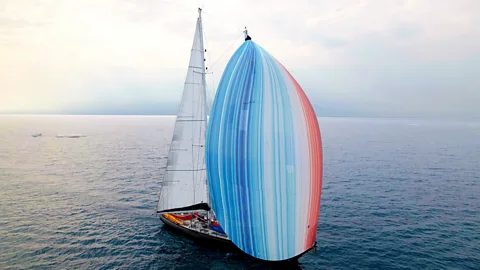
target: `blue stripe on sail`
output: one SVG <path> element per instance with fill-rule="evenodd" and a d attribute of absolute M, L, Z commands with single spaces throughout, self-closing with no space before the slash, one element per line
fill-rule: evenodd
<path fill-rule="evenodd" d="M 250 82 L 253 77 L 252 72 L 247 72 L 252 70 L 252 62 L 245 62 L 245 71 L 239 81 L 240 87 L 239 86 L 238 97 L 239 101 L 236 103 L 238 115 L 236 121 L 237 126 L 236 129 L 236 137 L 232 138 L 236 146 L 236 160 L 238 161 L 236 164 L 236 180 L 239 188 L 237 190 L 239 205 L 238 205 L 241 210 L 239 214 L 244 216 L 246 224 L 251 224 L 250 210 L 248 206 L 249 202 L 248 194 L 249 188 L 247 178 L 248 173 L 246 163 L 247 156 L 246 155 L 245 150 L 248 146 L 245 141 L 247 126 L 248 123 L 246 118 L 248 117 L 247 111 L 248 107 L 245 103 L 248 102 L 249 91 L 252 91 Z M 251 226 L 244 226 L 245 230 L 243 240 L 244 240 L 245 252 L 250 254 L 252 251 L 252 235 Z M 248 48 L 247 54 L 252 53 L 253 48 Z M 238 219 L 243 218 L 239 216 Z"/>
<path fill-rule="evenodd" d="M 253 148 L 252 151 L 256 151 L 257 160 L 253 159 L 250 160 L 250 165 L 254 170 L 254 174 L 250 175 L 251 179 L 262 179 L 263 172 L 261 164 L 264 164 L 262 147 L 264 142 L 262 129 L 263 125 L 262 111 L 263 107 L 261 106 L 263 99 L 264 91 L 254 91 L 255 97 L 253 100 L 252 109 L 252 116 L 250 120 L 254 128 L 252 128 L 252 134 L 259 134 L 258 139 L 251 135 L 249 139 Z M 261 214 L 268 210 L 265 207 L 265 201 L 264 190 L 262 181 L 257 181 L 252 189 L 255 193 L 255 199 L 259 202 L 258 206 L 260 210 L 255 212 L 254 219 L 258 221 L 256 228 L 257 233 L 255 239 L 259 239 L 257 247 L 264 254 L 268 254 L 267 230 L 264 215 Z M 260 89 L 264 84 L 262 58 L 261 54 L 257 53 L 255 56 L 256 70 L 256 78 L 253 88 L 256 89 Z"/>

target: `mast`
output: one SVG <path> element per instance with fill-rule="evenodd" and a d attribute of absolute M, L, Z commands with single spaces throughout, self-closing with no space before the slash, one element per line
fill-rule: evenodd
<path fill-rule="evenodd" d="M 200 46 L 202 50 L 201 55 L 204 60 L 202 63 L 202 68 L 203 72 L 202 73 L 203 90 L 204 96 L 203 94 L 204 110 L 205 114 L 203 116 L 206 123 L 208 124 L 207 119 L 207 103 L 206 94 L 207 96 L 206 89 L 206 81 L 205 74 L 206 76 L 205 61 L 205 52 L 203 36 L 203 32 L 202 13 L 201 15 L 202 9 L 198 8 L 199 15 L 200 41 Z M 207 183 L 206 187 L 207 197 L 207 204 L 210 205 L 210 198 L 208 188 L 208 180 L 206 177 L 206 173 L 205 175 L 205 180 Z M 203 137 L 206 138 L 206 133 L 207 129 L 205 128 L 203 131 Z M 205 163 L 205 158 L 204 161 Z"/>
<path fill-rule="evenodd" d="M 199 17 L 198 21 L 199 19 L 200 37 L 199 35 L 200 41 L 201 53 L 202 57 L 204 60 L 202 63 L 202 68 L 203 72 L 202 73 L 203 90 L 204 96 L 203 94 L 204 110 L 205 114 L 203 116 L 206 123 L 208 124 L 207 119 L 207 105 L 206 94 L 207 96 L 206 89 L 206 81 L 205 74 L 206 76 L 205 61 L 205 52 L 203 36 L 203 32 L 202 13 L 201 15 L 202 9 L 198 8 Z M 208 180 L 206 174 L 205 174 L 207 201 L 207 205 L 211 206 L 210 199 L 208 188 Z M 206 129 L 207 131 L 206 127 L 203 131 L 203 137 L 206 138 Z M 207 219 L 209 223 L 210 221 L 209 216 L 210 211 L 207 211 Z M 204 161 L 205 163 L 205 158 Z"/>

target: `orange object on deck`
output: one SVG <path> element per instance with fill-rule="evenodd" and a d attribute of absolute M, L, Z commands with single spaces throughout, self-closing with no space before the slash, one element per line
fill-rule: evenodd
<path fill-rule="evenodd" d="M 163 214 L 163 216 L 172 222 L 179 225 L 183 225 L 183 223 L 173 216 L 169 214 Z"/>

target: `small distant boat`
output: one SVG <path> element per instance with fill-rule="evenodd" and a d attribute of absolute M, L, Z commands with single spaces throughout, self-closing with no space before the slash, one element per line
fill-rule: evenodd
<path fill-rule="evenodd" d="M 37 134 L 32 134 L 32 137 L 38 137 L 42 136 L 42 133 L 35 133 Z"/>
<path fill-rule="evenodd" d="M 87 137 L 84 135 L 58 135 L 55 137 L 60 138 L 76 138 Z"/>

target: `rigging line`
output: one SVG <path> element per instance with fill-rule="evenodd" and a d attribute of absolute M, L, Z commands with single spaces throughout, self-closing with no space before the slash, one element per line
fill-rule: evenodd
<path fill-rule="evenodd" d="M 200 34 L 199 38 L 201 50 L 202 59 L 200 61 L 203 69 L 201 74 L 200 72 L 200 83 L 199 81 L 200 88 L 197 94 L 199 94 L 198 98 L 199 102 L 197 104 L 197 110 L 195 115 L 202 117 L 203 117 L 203 108 L 202 101 L 204 93 L 204 80 L 203 80 L 205 69 L 205 48 L 203 40 L 204 36 L 203 21 L 200 21 Z M 193 161 L 196 172 L 194 172 L 195 184 L 196 188 L 199 180 L 200 181 L 197 171 L 201 169 L 199 163 L 198 163 L 200 151 L 197 150 L 195 153 L 194 159 Z M 203 122 L 198 122 L 200 123 L 195 123 L 194 129 L 197 136 L 194 140 L 200 138 L 202 133 Z M 192 151 L 193 149 L 193 143 L 192 145 Z M 202 142 L 197 142 L 200 143 Z"/>
<path fill-rule="evenodd" d="M 205 40 L 206 47 L 209 48 L 207 37 L 208 36 L 204 34 L 204 31 L 203 31 L 202 32 Z M 206 53 L 207 51 L 208 58 L 207 58 L 209 63 L 212 64 L 211 61 L 210 50 L 207 50 Z M 203 24 L 202 25 L 202 30 L 203 30 Z M 205 51 L 205 46 L 204 45 L 204 49 Z M 211 68 L 211 65 L 210 66 Z"/>
<path fill-rule="evenodd" d="M 218 59 L 214 61 L 212 65 L 211 64 L 210 69 L 212 69 L 214 65 L 218 62 L 233 45 L 235 45 L 235 44 L 239 39 L 243 37 L 243 31 L 242 34 L 238 36 L 235 40 L 222 54 Z"/>
<path fill-rule="evenodd" d="M 202 41 L 201 40 L 201 36 L 200 36 L 202 31 L 201 26 L 201 15 L 200 13 L 197 23 L 195 38 L 193 47 L 198 46 L 197 43 Z M 191 155 L 191 162 L 193 170 L 197 169 L 196 168 L 195 165 L 195 161 L 193 147 L 193 141 L 195 137 L 195 130 L 196 126 L 194 122 L 193 125 L 191 135 L 192 140 Z M 191 108 L 192 113 L 195 115 L 195 104 L 194 102 L 196 97 L 196 90 L 195 92 L 196 87 L 194 85 L 192 93 Z M 193 186 L 192 184 L 193 192 L 193 200 L 195 203 L 196 199 L 195 185 L 196 185 L 195 173 L 192 173 L 192 178 Z M 194 61 L 193 66 L 197 66 L 202 63 L 197 63 L 198 59 L 197 55 L 193 56 L 193 51 L 191 57 L 194 57 Z M 195 80 L 195 75 L 193 74 L 193 80 Z"/>
<path fill-rule="evenodd" d="M 205 68 L 205 74 L 202 75 L 202 79 L 204 87 L 203 91 L 204 95 L 203 102 L 203 113 L 202 117 L 205 121 L 201 126 L 201 132 L 203 140 L 202 142 L 205 147 L 206 141 L 207 122 L 208 108 L 209 110 L 208 101 L 208 85 L 206 81 L 206 72 L 207 70 Z M 201 161 L 201 165 L 205 170 L 205 171 L 201 172 L 200 176 L 200 180 L 202 184 L 205 183 L 206 192 L 207 196 L 206 200 L 209 204 L 210 202 L 208 190 L 208 186 L 206 184 L 206 171 L 205 154 L 205 148 L 203 148 L 201 154 L 199 150 L 199 154 L 202 160 Z M 209 63 L 211 63 L 210 51 L 208 50 L 207 52 Z M 208 48 L 208 42 L 206 38 L 206 34 L 205 36 L 204 34 L 207 45 Z"/>
<path fill-rule="evenodd" d="M 193 152 L 193 148 L 196 139 L 203 137 L 202 134 L 205 121 L 198 121 L 193 124 L 193 128 L 195 136 L 193 136 L 192 149 L 193 160 L 192 160 L 194 171 L 193 173 L 194 177 L 194 190 L 200 182 L 201 186 L 201 180 L 198 172 L 204 169 L 199 163 L 200 155 L 200 151 L 197 149 L 195 153 Z M 199 85 L 202 86 L 196 93 L 201 101 L 203 101 L 204 90 L 203 88 L 204 74 L 201 74 L 200 78 L 201 82 Z M 198 102 L 195 113 L 196 117 L 200 117 L 203 118 L 204 110 L 202 104 L 204 102 Z M 202 60 L 203 62 L 203 57 Z M 202 142 L 197 142 L 200 143 Z"/>
<path fill-rule="evenodd" d="M 209 114 L 206 112 L 211 110 L 212 97 L 211 99 L 212 93 L 210 93 L 210 90 L 205 80 L 205 92 L 206 96 L 205 98 L 206 106 L 207 111 L 205 111 L 205 120 L 207 115 Z M 212 63 L 209 46 L 208 43 L 207 36 L 208 35 L 204 34 L 205 42 L 207 48 L 206 52 L 208 56 L 207 58 L 209 64 L 207 68 L 209 67 L 211 69 L 213 65 Z M 215 87 L 213 79 L 214 76 L 212 71 L 212 88 L 214 93 Z M 205 74 L 207 71 L 209 70 L 205 70 Z M 203 77 L 206 78 L 206 76 Z"/>
<path fill-rule="evenodd" d="M 203 65 L 202 65 L 204 73 L 201 74 L 201 84 L 202 88 L 200 92 L 202 95 L 201 105 L 197 107 L 197 115 L 199 115 L 206 120 L 206 95 L 207 97 L 206 88 L 207 88 L 205 78 L 205 65 L 206 63 L 205 58 L 208 58 L 209 63 L 211 62 L 210 57 L 209 51 L 207 51 L 208 57 L 205 57 L 205 52 L 204 37 L 208 47 L 208 42 L 206 38 L 205 31 L 204 32 L 203 20 L 201 23 L 201 35 L 200 39 L 202 50 L 203 58 Z M 202 152 L 202 150 L 196 152 L 196 160 L 195 165 L 199 167 L 196 168 L 199 170 L 205 169 L 204 162 L 205 155 Z M 200 122 L 199 125 L 194 128 L 199 128 L 199 138 L 203 138 L 203 145 L 205 142 L 205 134 L 204 134 L 206 126 L 206 122 Z M 202 185 L 203 179 L 203 171 L 199 174 L 201 175 L 195 174 L 196 181 L 200 181 L 200 185 Z M 201 163 L 200 162 L 200 157 L 203 157 Z"/>
<path fill-rule="evenodd" d="M 223 58 L 223 57 L 240 38 L 243 37 L 243 31 L 242 34 L 237 37 L 227 49 L 223 52 L 219 58 L 218 58 L 212 63 L 210 55 L 210 50 L 207 50 L 208 58 L 209 58 L 210 68 L 212 75 L 212 84 L 211 91 L 206 85 L 207 94 L 208 92 L 207 98 L 207 102 L 208 108 L 206 108 L 210 111 L 213 104 L 213 100 L 215 95 L 215 84 L 213 68 L 218 61 Z M 205 34 L 205 41 L 208 48 L 208 41 Z M 206 114 L 208 114 L 207 111 Z"/>

